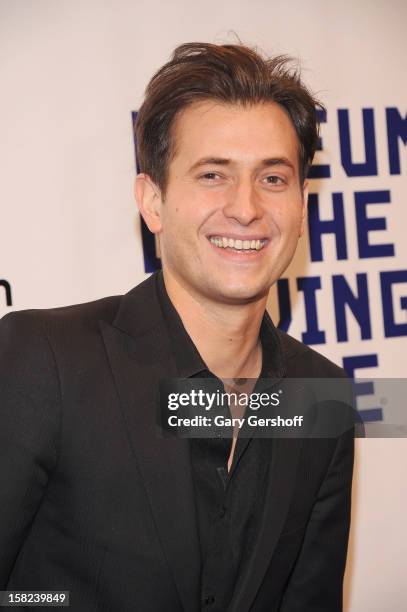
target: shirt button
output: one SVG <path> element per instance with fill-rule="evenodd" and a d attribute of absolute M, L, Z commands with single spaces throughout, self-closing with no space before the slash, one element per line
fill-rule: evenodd
<path fill-rule="evenodd" d="M 224 517 L 226 514 L 227 510 L 226 506 L 222 506 L 219 512 L 219 518 L 224 518 Z"/>
<path fill-rule="evenodd" d="M 213 596 L 206 596 L 204 599 L 204 605 L 210 605 L 214 603 L 215 601 L 215 597 Z"/>

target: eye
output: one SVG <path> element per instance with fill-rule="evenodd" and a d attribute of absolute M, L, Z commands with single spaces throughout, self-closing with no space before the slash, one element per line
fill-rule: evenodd
<path fill-rule="evenodd" d="M 278 176 L 274 175 L 269 175 L 267 176 L 266 176 L 264 180 L 265 180 L 266 184 L 271 185 L 281 185 L 285 183 L 284 179 Z"/>
<path fill-rule="evenodd" d="M 210 181 L 213 181 L 220 177 L 220 176 L 218 173 L 214 172 L 207 172 L 199 177 L 199 178 Z"/>

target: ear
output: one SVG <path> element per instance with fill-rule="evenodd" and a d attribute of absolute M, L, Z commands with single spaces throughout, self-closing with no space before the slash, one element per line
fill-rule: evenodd
<path fill-rule="evenodd" d="M 306 180 L 303 185 L 302 188 L 302 211 L 301 224 L 299 234 L 299 238 L 303 235 L 305 227 L 306 219 L 307 219 L 308 199 L 308 181 Z"/>
<path fill-rule="evenodd" d="M 153 182 L 149 175 L 143 173 L 136 175 L 134 191 L 139 210 L 147 226 L 152 233 L 156 234 L 160 233 L 162 229 L 161 216 L 161 211 L 162 199 L 161 192 L 157 185 Z"/>

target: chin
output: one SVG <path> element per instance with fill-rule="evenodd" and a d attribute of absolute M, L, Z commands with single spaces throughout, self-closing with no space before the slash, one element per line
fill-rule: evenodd
<path fill-rule="evenodd" d="M 248 284 L 237 284 L 225 284 L 221 287 L 217 287 L 216 293 L 219 300 L 228 303 L 249 303 L 260 299 L 268 294 L 269 288 L 252 286 L 248 286 Z"/>

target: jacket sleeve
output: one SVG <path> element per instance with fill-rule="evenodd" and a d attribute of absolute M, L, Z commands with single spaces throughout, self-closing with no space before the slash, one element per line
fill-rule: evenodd
<path fill-rule="evenodd" d="M 31 527 L 41 503 L 50 473 L 56 465 L 60 406 L 60 391 L 54 356 L 39 319 L 38 310 L 7 314 L 0 322 L 0 548 L 0 590 L 5 590 L 12 569 Z"/>
<path fill-rule="evenodd" d="M 289 580 L 281 606 L 280 612 L 342 612 L 343 584 L 350 524 L 351 494 L 354 453 L 354 429 L 350 428 L 338 438 L 335 450 L 324 480 L 320 488 L 306 531 L 301 550 Z"/>

